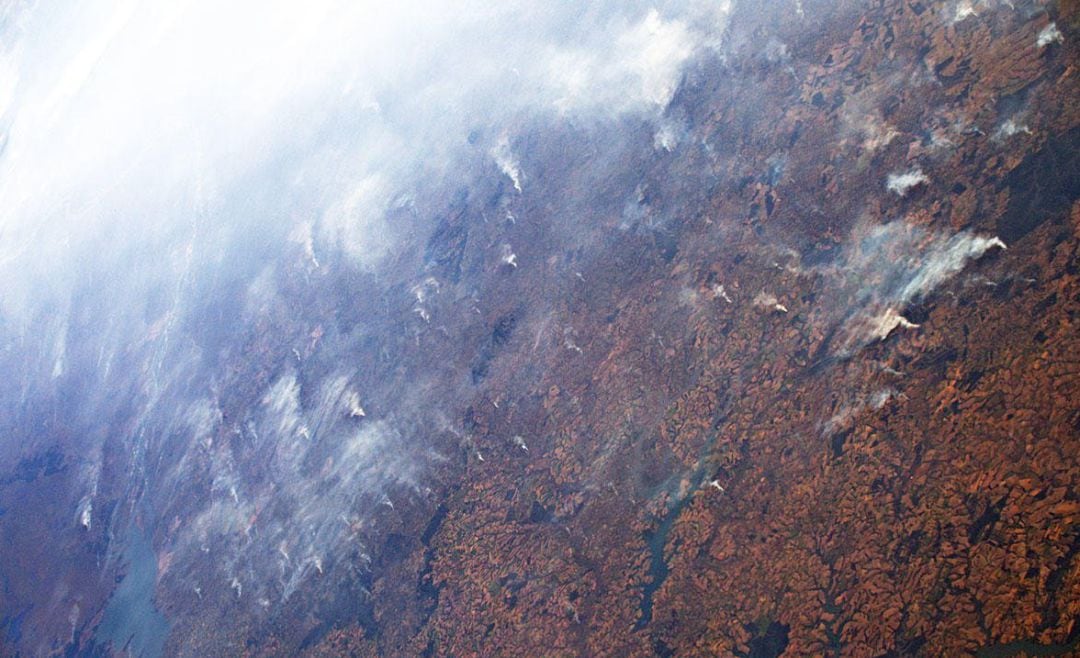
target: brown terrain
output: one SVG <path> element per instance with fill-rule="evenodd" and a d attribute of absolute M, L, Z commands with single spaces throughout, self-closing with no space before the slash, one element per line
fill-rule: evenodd
<path fill-rule="evenodd" d="M 340 626 L 308 650 L 310 655 L 565 656 L 849 656 L 1080 655 L 1080 102 L 1076 3 L 1016 10 L 978 5 L 979 18 L 952 22 L 953 4 L 889 1 L 809 10 L 804 23 L 747 10 L 736 18 L 760 42 L 737 44 L 729 62 L 692 75 L 676 101 L 714 150 L 671 165 L 659 154 L 644 169 L 640 196 L 679 198 L 668 224 L 657 231 L 619 231 L 623 207 L 598 220 L 612 242 L 581 263 L 550 234 L 565 210 L 558 199 L 591 164 L 563 143 L 531 144 L 549 169 L 532 176 L 551 185 L 512 229 L 521 267 L 502 266 L 489 255 L 482 267 L 480 355 L 445 353 L 484 385 L 461 409 L 462 461 L 434 495 L 436 513 L 398 521 L 393 547 L 373 574 L 370 621 Z M 932 242 L 962 231 L 1005 242 L 970 259 L 937 288 L 898 309 L 916 328 L 897 327 L 885 337 L 851 338 L 862 287 L 876 284 L 864 260 L 917 261 Z M 886 189 L 885 176 L 919 166 L 927 178 L 902 196 Z M 890 223 L 902 237 L 880 248 L 866 248 L 867 226 Z M 495 228 L 478 226 L 457 259 L 481 259 L 472 246 L 496 244 Z M 1038 35 L 1054 21 L 1065 41 L 1038 45 Z M 258 655 L 290 646 L 271 643 L 251 648 Z M 760 54 L 769 37 L 779 44 L 770 58 Z M 703 193 L 702 171 L 718 182 Z"/>
<path fill-rule="evenodd" d="M 630 145 L 597 155 L 595 134 L 576 126 L 523 126 L 518 146 L 531 178 L 511 209 L 505 181 L 426 201 L 441 218 L 435 230 L 400 257 L 400 281 L 382 296 L 353 294 L 366 280 L 305 272 L 300 255 L 278 285 L 320 289 L 295 326 L 293 309 L 272 310 L 250 331 L 223 387 L 225 419 L 271 383 L 287 344 L 307 358 L 353 313 L 387 312 L 396 332 L 356 358 L 372 389 L 445 412 L 445 424 L 415 430 L 432 457 L 416 495 L 400 495 L 353 529 L 371 564 L 359 587 L 329 597 L 302 588 L 270 623 L 241 607 L 230 590 L 198 596 L 174 580 L 167 548 L 191 514 L 183 497 L 166 503 L 152 538 L 158 557 L 157 605 L 176 623 L 165 652 L 207 656 L 223 645 L 248 655 L 523 656 L 1080 656 L 1080 57 L 1080 10 L 1076 3 L 973 3 L 977 15 L 955 21 L 960 4 L 894 0 L 865 3 L 806 1 L 802 18 L 790 7 L 737 7 L 729 56 L 690 69 L 668 113 L 688 126 L 695 147 L 677 155 L 655 148 L 646 124 L 621 125 Z M 417 263 L 443 287 L 419 318 L 410 294 Z M 922 172 L 902 194 L 886 187 L 889 175 Z M 623 172 L 605 186 L 597 170 Z"/>

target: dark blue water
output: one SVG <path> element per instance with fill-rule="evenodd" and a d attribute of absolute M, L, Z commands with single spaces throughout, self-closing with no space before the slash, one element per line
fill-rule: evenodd
<path fill-rule="evenodd" d="M 650 555 L 648 572 L 650 580 L 644 585 L 643 596 L 640 608 L 641 612 L 635 626 L 635 630 L 640 630 L 647 626 L 652 620 L 653 598 L 656 592 L 668 577 L 669 567 L 664 555 L 664 551 L 670 531 L 690 496 L 688 496 L 678 501 L 663 519 L 656 530 L 646 534 L 646 541 Z"/>
<path fill-rule="evenodd" d="M 169 621 L 153 606 L 153 596 L 157 567 L 157 561 L 148 536 L 133 523 L 128 530 L 123 558 L 127 563 L 127 572 L 109 600 L 102 621 L 95 632 L 95 640 L 102 644 L 111 643 L 114 649 L 126 655 L 153 658 L 160 656 L 169 630 Z"/>

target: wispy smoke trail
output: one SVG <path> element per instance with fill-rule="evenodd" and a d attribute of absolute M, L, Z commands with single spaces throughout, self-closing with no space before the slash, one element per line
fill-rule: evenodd
<path fill-rule="evenodd" d="M 270 608 L 287 599 L 302 580 L 332 569 L 343 547 L 361 545 L 362 516 L 378 505 L 393 506 L 388 490 L 419 490 L 426 448 L 415 444 L 415 409 L 426 408 L 405 395 L 368 402 L 359 368 L 340 365 L 363 354 L 363 328 L 347 334 L 305 312 L 296 292 L 296 269 L 313 279 L 332 270 L 364 272 L 376 281 L 434 220 L 422 212 L 425 195 L 469 181 L 459 166 L 479 151 L 519 194 L 530 193 L 530 173 L 513 149 L 517 129 L 535 119 L 594 126 L 633 117 L 655 127 L 659 147 L 673 149 L 679 130 L 662 118 L 689 61 L 720 43 L 732 5 L 692 0 L 624 3 L 607 9 L 532 3 L 247 2 L 94 0 L 76 5 L 17 3 L 0 13 L 0 364 L 9 375 L 0 386 L 0 413 L 11 430 L 0 438 L 0 457 L 30 451 L 54 439 L 30 433 L 41 415 L 59 419 L 79 437 L 62 446 L 82 459 L 70 503 L 72 527 L 92 531 L 129 521 L 136 499 L 149 501 L 146 522 L 163 540 L 159 579 L 207 597 L 215 590 Z M 132 500 L 98 519 L 104 485 Z M 123 482 L 102 483 L 112 450 L 124 456 Z M 217 570 L 198 577 L 194 564 L 211 556 Z M 508 268 L 518 266 L 518 256 L 507 244 L 501 257 Z M 196 488 L 203 498 L 176 496 Z"/>

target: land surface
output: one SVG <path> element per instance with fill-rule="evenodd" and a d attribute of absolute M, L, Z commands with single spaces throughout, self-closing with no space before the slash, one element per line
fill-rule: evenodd
<path fill-rule="evenodd" d="M 297 247 L 276 284 L 295 304 L 269 311 L 223 357 L 221 441 L 240 441 L 229 427 L 299 353 L 301 380 L 336 367 L 319 361 L 320 344 L 376 316 L 352 365 L 363 374 L 368 417 L 404 398 L 415 408 L 438 407 L 446 422 L 411 428 L 416 452 L 432 456 L 418 481 L 371 495 L 372 515 L 354 524 L 356 552 L 313 575 L 269 618 L 230 587 L 194 589 L 169 562 L 176 538 L 196 512 L 199 491 L 213 489 L 210 470 L 129 514 L 167 520 L 144 526 L 159 561 L 153 603 L 171 622 L 165 653 L 181 655 L 594 656 L 965 656 L 1080 655 L 1080 71 L 1076 46 L 1080 21 L 1075 3 L 976 4 L 977 14 L 957 20 L 958 4 L 895 0 L 861 3 L 805 1 L 798 21 L 787 8 L 737 8 L 728 54 L 690 69 L 666 114 L 685 131 L 674 150 L 659 149 L 650 126 L 627 121 L 605 129 L 624 136 L 614 151 L 604 130 L 546 123 L 524 126 L 515 147 L 529 176 L 521 194 L 493 168 L 466 189 L 437 191 L 425 202 L 437 219 L 382 279 L 311 266 Z M 43 570 L 76 567 L 35 563 L 32 552 L 51 524 L 70 523 L 69 510 L 20 518 L 28 494 L 48 509 L 46 481 L 69 463 L 62 448 L 1 474 L 0 528 L 21 527 L 2 550 L 24 570 L 9 570 L 0 601 L 10 611 Z M 107 530 L 96 525 L 71 537 L 71 554 L 94 560 Z M 71 632 L 69 651 L 107 651 L 93 622 Z M 104 606 L 112 587 L 86 576 L 84 606 Z M 257 452 L 237 446 L 237 468 L 250 479 L 263 473 Z M 888 188 L 889 175 L 923 174 L 902 192 Z M 1052 24 L 1063 37 L 1039 43 Z M 103 491 L 118 506 L 129 492 Z M 8 616 L 8 639 L 21 622 Z"/>

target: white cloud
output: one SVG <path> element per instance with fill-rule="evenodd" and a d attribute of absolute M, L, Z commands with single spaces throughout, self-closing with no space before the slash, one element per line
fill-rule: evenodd
<path fill-rule="evenodd" d="M 208 250 L 218 250 L 238 217 L 287 234 L 293 214 L 265 212 L 291 203 L 319 221 L 312 233 L 329 246 L 340 246 L 371 267 L 395 241 L 383 220 L 388 202 L 448 172 L 466 136 L 478 123 L 505 129 L 526 116 L 553 112 L 581 121 L 604 121 L 631 113 L 656 120 L 670 101 L 693 54 L 716 45 L 724 29 L 731 4 L 670 0 L 651 8 L 636 1 L 617 8 L 582 9 L 515 2 L 496 6 L 474 0 L 443 6 L 412 0 L 395 4 L 319 0 L 304 4 L 242 0 L 225 6 L 206 0 L 152 4 L 123 0 L 92 0 L 73 11 L 39 5 L 25 9 L 32 19 L 5 24 L 5 49 L 0 49 L 0 131 L 8 139 L 0 164 L 0 273 L 13 292 L 0 301 L 0 311 L 25 319 L 43 291 L 66 296 L 73 284 L 53 265 L 116 250 L 100 241 L 107 232 L 138 233 L 147 245 L 170 243 L 197 205 L 218 230 L 200 234 Z M 496 146 L 501 169 L 522 185 L 520 166 Z M 266 182 L 269 196 L 236 197 L 234 189 Z"/>
<path fill-rule="evenodd" d="M 869 319 L 866 330 L 871 338 L 879 340 L 884 340 L 897 328 L 911 329 L 918 328 L 920 325 L 911 322 L 893 308 L 889 307 L 879 315 Z"/>
<path fill-rule="evenodd" d="M 1044 47 L 1054 43 L 1063 43 L 1063 35 L 1055 23 L 1051 22 L 1038 33 L 1036 42 L 1038 47 Z"/>
<path fill-rule="evenodd" d="M 280 439 L 291 439 L 296 436 L 306 427 L 300 414 L 299 386 L 295 374 L 289 373 L 279 378 L 264 396 L 263 403 L 267 410 L 269 425 L 265 434 Z"/>
<path fill-rule="evenodd" d="M 392 205 L 392 186 L 383 176 L 376 174 L 359 180 L 345 190 L 323 213 L 320 225 L 321 236 L 327 241 L 338 246 L 360 263 L 369 268 L 376 266 L 392 247 L 393 241 L 392 227 L 386 223 L 386 212 Z"/>
<path fill-rule="evenodd" d="M 664 117 L 659 120 L 654 136 L 653 144 L 655 149 L 670 152 L 674 150 L 682 140 L 686 138 L 688 131 L 685 125 L 668 117 Z"/>
<path fill-rule="evenodd" d="M 778 298 L 773 294 L 762 291 L 757 294 L 753 300 L 753 304 L 758 307 L 783 313 L 788 313 L 787 307 L 779 302 Z"/>
<path fill-rule="evenodd" d="M 1006 248 L 1005 244 L 997 237 L 990 238 L 961 233 L 946 239 L 938 238 L 914 260 L 910 278 L 898 292 L 897 299 L 900 303 L 906 303 L 927 294 L 963 268 L 969 260 L 976 259 L 992 247 Z"/>
<path fill-rule="evenodd" d="M 1032 132 L 1026 124 L 1020 123 L 1014 118 L 1010 118 L 1002 123 L 995 132 L 993 138 L 997 141 L 1002 141 L 1018 134 L 1026 134 L 1031 136 Z"/>
<path fill-rule="evenodd" d="M 852 402 L 844 404 L 828 419 L 821 425 L 823 435 L 829 437 L 850 427 L 855 418 L 868 409 L 879 410 L 897 393 L 893 388 L 883 388 L 875 391 L 869 395 L 860 397 Z"/>
<path fill-rule="evenodd" d="M 613 48 L 600 50 L 576 48 L 561 48 L 552 51 L 549 61 L 549 81 L 557 95 L 553 103 L 562 113 L 597 111 L 615 115 L 638 109 L 659 113 L 670 101 L 678 84 L 682 65 L 688 60 L 697 46 L 694 36 L 683 21 L 663 19 L 657 10 L 653 9 L 639 22 L 628 26 L 614 36 Z"/>
<path fill-rule="evenodd" d="M 921 184 L 928 182 L 928 178 L 918 167 L 909 171 L 898 174 L 890 174 L 887 178 L 886 188 L 902 197 L 911 189 Z"/>
<path fill-rule="evenodd" d="M 385 488 L 393 485 L 404 491 L 414 489 L 421 464 L 413 452 L 402 445 L 403 436 L 389 421 L 369 419 L 357 412 L 359 397 L 344 374 L 330 375 L 319 386 L 315 396 L 306 396 L 295 373 L 288 371 L 268 387 L 249 433 L 253 455 L 245 461 L 243 476 L 237 468 L 232 449 L 223 443 L 211 453 L 212 494 L 174 541 L 175 567 L 195 578 L 206 578 L 199 570 L 209 547 L 221 572 L 220 582 L 227 584 L 236 573 L 245 574 L 244 587 L 253 602 L 261 597 L 273 605 L 287 599 L 305 581 L 335 562 L 349 545 L 354 528 L 348 520 L 365 518 L 380 501 L 386 499 Z M 193 467 L 181 462 L 174 467 L 179 475 Z M 259 464 L 268 471 L 258 475 Z"/>
<path fill-rule="evenodd" d="M 511 151 L 509 141 L 509 137 L 504 133 L 492 149 L 491 154 L 497 165 L 500 169 L 512 182 L 515 189 L 518 193 L 522 193 L 522 175 L 518 161 Z"/>
<path fill-rule="evenodd" d="M 134 0 L 91 0 L 81 3 L 24 3 L 0 19 L 0 343 L 27 346 L 21 394 L 51 395 L 80 376 L 95 384 L 70 406 L 97 429 L 102 418 L 134 419 L 113 428 L 133 466 L 125 486 L 159 499 L 204 488 L 205 504 L 182 500 L 181 526 L 165 540 L 176 553 L 170 573 L 196 579 L 203 555 L 213 555 L 223 588 L 235 580 L 245 600 L 285 596 L 315 570 L 330 569 L 355 519 L 370 516 L 371 498 L 414 487 L 427 454 L 406 441 L 422 434 L 410 420 L 421 404 L 361 392 L 350 374 L 300 371 L 316 348 L 296 349 L 279 334 L 313 330 L 289 291 L 299 253 L 300 275 L 315 280 L 343 262 L 376 275 L 406 237 L 417 240 L 414 199 L 471 182 L 458 168 L 477 154 L 488 155 L 523 194 L 531 184 L 511 146 L 522 129 L 539 121 L 593 127 L 629 118 L 663 129 L 662 118 L 694 56 L 720 43 L 732 5 L 692 0 L 585 7 L 573 4 L 345 0 L 140 3 Z M 285 369 L 251 399 L 230 402 L 228 420 L 217 392 L 249 346 Z M 428 318 L 440 285 L 432 278 L 416 290 L 417 310 Z M 106 431 L 87 436 L 79 448 L 101 460 Z M 266 320 L 256 346 L 241 344 L 243 329 Z M 76 522 L 92 508 L 92 494 L 76 510 Z M 503 262 L 519 264 L 507 245 Z M 340 357 L 325 350 L 322 363 Z M 212 306 L 214 318 L 197 316 Z"/>
<path fill-rule="evenodd" d="M 722 299 L 729 304 L 733 303 L 733 300 L 732 300 L 723 284 L 717 283 L 713 285 L 711 290 L 714 298 Z"/>
<path fill-rule="evenodd" d="M 956 5 L 953 22 L 960 22 L 968 18 L 977 15 L 973 3 L 969 0 L 963 0 Z"/>

